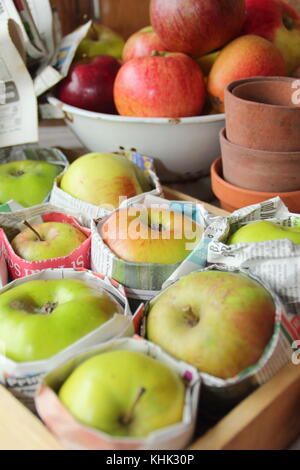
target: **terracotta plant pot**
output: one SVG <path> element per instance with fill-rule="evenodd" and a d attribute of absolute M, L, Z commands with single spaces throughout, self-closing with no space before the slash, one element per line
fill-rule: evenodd
<path fill-rule="evenodd" d="M 269 199 L 273 197 L 278 196 L 282 199 L 291 212 L 300 213 L 300 191 L 285 192 L 281 193 L 252 191 L 235 186 L 229 183 L 223 179 L 222 166 L 222 161 L 219 157 L 212 165 L 211 169 L 212 187 L 213 192 L 220 201 L 222 209 L 232 212 L 240 208 L 261 202 Z"/>
<path fill-rule="evenodd" d="M 300 104 L 297 92 L 297 83 L 295 78 L 283 77 L 256 77 L 234 82 L 229 85 L 225 92 L 226 127 L 228 140 L 238 145 L 249 148 L 269 151 L 286 152 L 300 151 Z"/>
<path fill-rule="evenodd" d="M 225 180 L 232 184 L 242 188 L 256 191 L 273 192 L 282 192 L 295 191 L 300 189 L 300 152 L 280 152 L 257 150 L 240 146 L 232 143 L 226 137 L 227 132 L 224 128 L 220 133 L 220 138 L 222 155 L 223 173 Z"/>

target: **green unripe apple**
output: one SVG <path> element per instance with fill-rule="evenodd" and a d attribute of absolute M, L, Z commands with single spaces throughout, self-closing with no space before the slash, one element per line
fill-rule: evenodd
<path fill-rule="evenodd" d="M 234 233 L 229 239 L 227 243 L 229 245 L 241 243 L 261 242 L 265 241 L 281 239 L 287 239 L 291 240 L 294 244 L 300 244 L 300 227 L 284 227 L 269 221 L 256 221 L 243 226 Z"/>
<path fill-rule="evenodd" d="M 70 254 L 82 244 L 87 238 L 85 234 L 70 224 L 57 222 L 44 222 L 46 223 L 36 224 L 31 227 L 26 229 L 18 234 L 11 242 L 12 247 L 17 255 L 28 261 L 37 261 L 57 258 L 66 256 Z"/>
<path fill-rule="evenodd" d="M 56 165 L 43 161 L 23 160 L 2 164 L 0 166 L 0 204 L 3 204 L 11 200 L 14 200 L 24 207 L 30 207 L 42 203 L 51 190 L 55 179 L 62 170 L 62 168 Z"/>
<path fill-rule="evenodd" d="M 182 418 L 185 398 L 185 387 L 182 380 L 175 372 L 156 360 L 144 354 L 126 350 L 120 350 L 103 353 L 95 356 L 79 365 L 67 379 L 59 391 L 59 398 L 69 411 L 82 423 L 114 436 L 132 437 L 141 438 L 158 429 L 180 422 Z"/>
<path fill-rule="evenodd" d="M 76 51 L 75 60 L 80 60 L 86 57 L 93 57 L 99 55 L 110 55 L 118 59 L 121 59 L 124 46 L 125 43 L 122 37 L 117 33 L 108 27 L 101 24 L 93 23 L 88 32 L 86 36 L 80 43 Z"/>
<path fill-rule="evenodd" d="M 120 307 L 108 294 L 96 290 L 87 285 L 84 281 L 76 279 L 61 279 L 57 280 L 36 280 L 25 283 L 6 291 L 0 295 L 0 343 L 4 347 L 5 355 L 9 358 L 18 362 L 27 362 L 47 359 L 69 346 L 113 317 L 114 313 L 121 313 Z"/>
<path fill-rule="evenodd" d="M 119 197 L 125 197 L 129 198 L 151 190 L 151 185 L 139 167 L 130 161 L 124 156 L 112 153 L 91 153 L 82 156 L 73 162 L 63 176 L 61 182 L 61 189 L 72 196 L 83 201 L 99 206 L 107 206 L 111 209 L 117 208 L 120 203 Z"/>
<path fill-rule="evenodd" d="M 237 273 L 217 271 L 204 271 L 194 272 L 182 278 L 150 303 L 150 308 L 147 318 L 146 330 L 148 339 L 162 347 L 170 354 L 179 359 L 190 363 L 201 371 L 224 379 L 231 378 L 246 368 L 258 362 L 274 331 L 275 307 L 271 294 L 261 285 L 247 276 Z"/>

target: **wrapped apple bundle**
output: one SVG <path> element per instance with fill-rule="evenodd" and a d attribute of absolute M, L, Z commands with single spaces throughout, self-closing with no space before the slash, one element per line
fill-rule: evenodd
<path fill-rule="evenodd" d="M 181 264 L 185 260 L 190 258 L 201 240 L 206 222 L 207 211 L 200 205 L 190 203 L 172 202 L 152 196 L 147 196 L 138 203 L 119 209 L 97 223 L 92 221 L 92 269 L 98 272 L 106 274 L 126 286 L 129 299 L 148 300 L 160 290 L 163 284 Z M 204 266 L 207 259 L 202 260 Z"/>
<path fill-rule="evenodd" d="M 124 288 L 117 283 L 86 270 L 60 269 L 49 269 L 12 282 L 0 290 L 0 382 L 27 405 L 32 407 L 32 400 L 37 386 L 45 373 L 86 348 L 122 335 L 132 335 L 133 331 L 131 312 L 125 294 Z"/>
<path fill-rule="evenodd" d="M 89 228 L 90 222 L 87 218 L 75 213 L 73 214 L 67 213 L 63 210 L 49 204 L 45 204 L 31 208 L 19 210 L 11 213 L 0 214 L 0 245 L 2 245 L 4 254 L 7 260 L 9 274 L 12 280 L 32 274 L 38 271 L 51 268 L 73 268 L 80 267 L 89 269 L 91 256 L 91 233 Z"/>
<path fill-rule="evenodd" d="M 280 299 L 266 284 L 248 272 L 231 269 L 213 267 L 207 269 L 195 271 L 183 277 L 163 291 L 148 304 L 145 314 L 143 328 L 147 339 L 157 344 L 174 357 L 191 364 L 198 369 L 202 376 L 207 392 L 206 396 L 209 401 L 213 400 L 214 406 L 223 407 L 231 406 L 251 392 L 259 385 L 267 381 L 290 360 L 292 349 L 287 337 L 293 341 L 297 336 L 294 331 Z"/>
<path fill-rule="evenodd" d="M 47 149 L 36 147 L 27 147 L 23 148 L 17 147 L 15 148 L 1 149 L 0 162 L 0 205 L 4 204 L 10 201 L 14 201 L 23 207 L 31 207 L 42 203 L 47 200 L 52 189 L 56 178 L 68 166 L 68 162 L 63 153 L 56 149 Z"/>
<path fill-rule="evenodd" d="M 234 267 L 251 270 L 257 276 L 269 284 L 282 299 L 300 337 L 300 320 L 294 316 L 300 314 L 300 287 L 299 283 L 300 263 L 300 215 L 290 213 L 280 198 L 275 198 L 236 211 L 227 217 L 221 218 L 210 226 L 209 233 L 210 240 L 206 240 L 208 264 L 221 264 L 228 267 Z"/>
<path fill-rule="evenodd" d="M 160 195 L 162 191 L 160 184 L 153 167 L 153 159 L 132 152 L 130 153 L 92 153 L 84 155 L 73 162 L 64 174 L 58 178 L 51 195 L 51 203 L 74 211 L 80 212 L 91 218 L 98 218 L 103 217 L 115 210 L 126 200 L 133 202 L 140 199 L 146 193 Z"/>
<path fill-rule="evenodd" d="M 200 376 L 194 368 L 169 356 L 157 346 L 142 339 L 114 339 L 101 346 L 96 346 L 74 357 L 46 375 L 36 394 L 35 403 L 41 417 L 49 428 L 62 442 L 66 448 L 77 450 L 115 450 L 180 449 L 188 445 L 194 433 L 200 384 Z"/>

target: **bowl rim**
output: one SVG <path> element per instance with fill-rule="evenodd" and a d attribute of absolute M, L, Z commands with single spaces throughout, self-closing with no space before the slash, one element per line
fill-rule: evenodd
<path fill-rule="evenodd" d="M 275 77 L 259 76 L 245 79 L 235 80 L 237 81 L 231 82 L 226 88 L 224 93 L 231 97 L 229 98 L 238 102 L 247 103 L 248 106 L 251 105 L 255 107 L 260 107 L 262 106 L 268 109 L 273 110 L 275 107 L 279 110 L 288 110 L 292 112 L 299 112 L 300 106 L 296 106 L 280 105 L 265 103 L 254 101 L 237 96 L 233 93 L 235 89 L 247 85 L 248 83 L 275 82 L 288 82 L 292 83 L 293 82 L 300 81 L 300 79 L 295 77 L 284 77 L 286 76 L 279 77 Z"/>
<path fill-rule="evenodd" d="M 174 124 L 178 125 L 183 124 L 195 124 L 219 122 L 225 120 L 225 113 L 192 117 L 178 118 L 156 118 L 134 117 L 128 117 L 124 116 L 100 113 L 89 111 L 69 105 L 61 101 L 52 94 L 47 95 L 48 102 L 58 108 L 64 113 L 79 115 L 89 118 L 100 120 L 118 122 L 127 123 L 170 124 Z M 64 119 L 68 120 L 67 115 Z"/>
<path fill-rule="evenodd" d="M 255 149 L 238 144 L 235 143 L 229 140 L 227 134 L 226 130 L 227 128 L 225 127 L 220 130 L 219 135 L 221 144 L 223 142 L 225 143 L 224 144 L 241 151 L 246 151 L 254 156 L 259 158 L 259 154 L 266 157 L 267 155 L 271 157 L 273 156 L 290 158 L 294 157 L 298 159 L 299 159 L 300 155 L 300 150 L 291 152 L 287 151 L 275 151 Z"/>

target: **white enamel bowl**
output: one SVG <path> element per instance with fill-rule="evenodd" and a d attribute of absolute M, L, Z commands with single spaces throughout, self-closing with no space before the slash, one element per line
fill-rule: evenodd
<path fill-rule="evenodd" d="M 209 173 L 210 165 L 220 153 L 219 140 L 219 132 L 225 125 L 225 114 L 220 114 L 178 119 L 158 118 L 137 118 L 91 112 L 68 105 L 53 97 L 48 97 L 49 102 L 63 112 L 67 124 L 85 146 L 91 151 L 110 152 L 122 149 L 129 150 L 134 149 L 141 153 L 154 158 L 159 176 L 163 182 L 171 182 L 196 179 Z"/>

